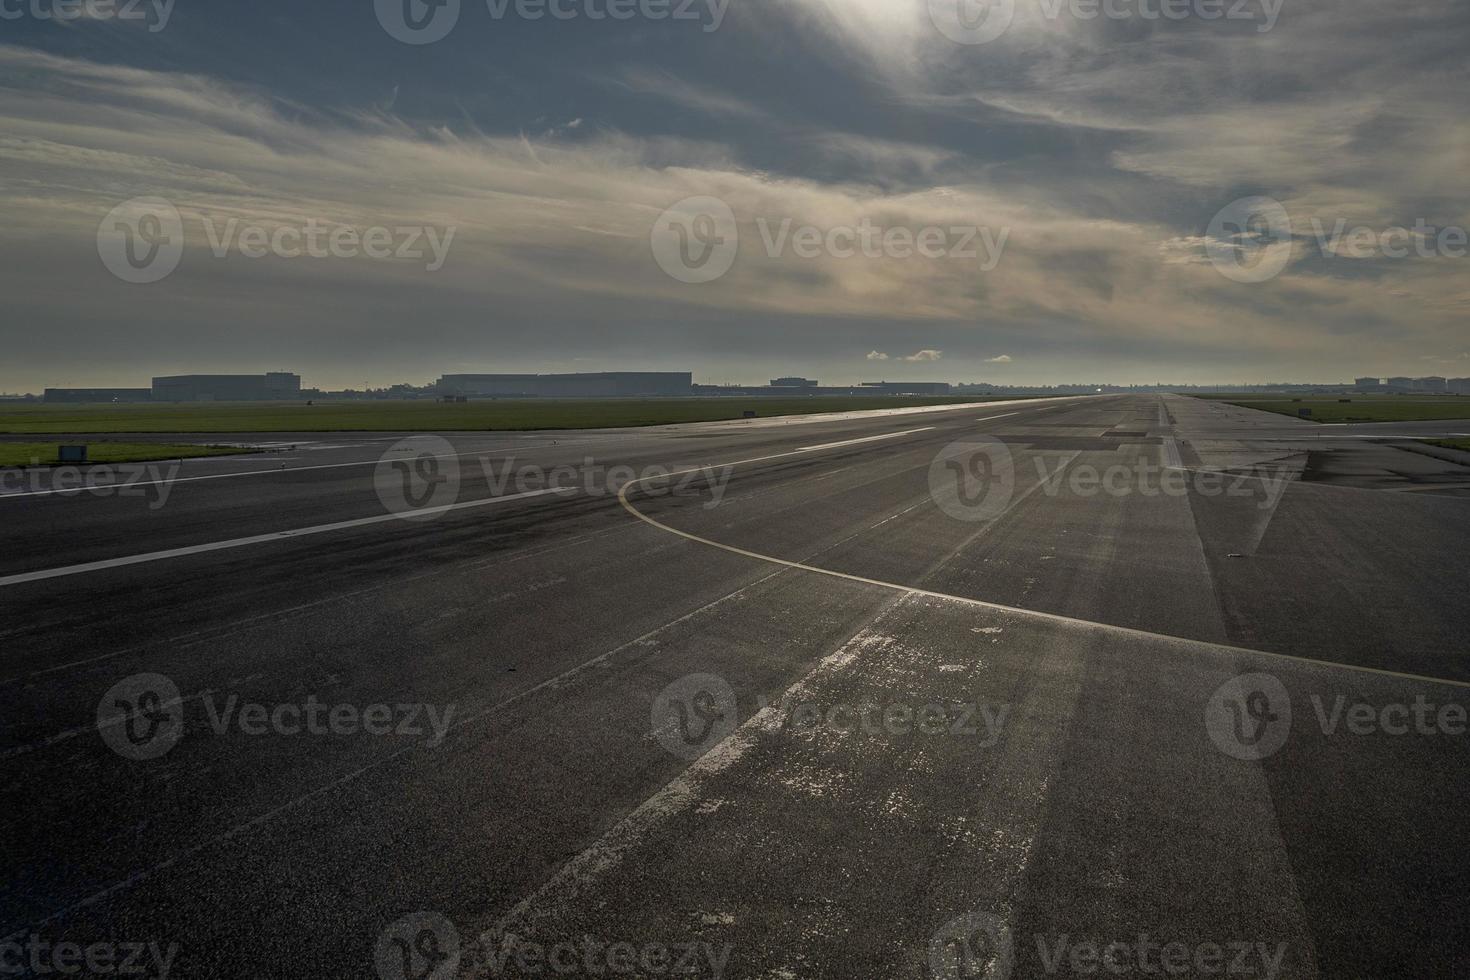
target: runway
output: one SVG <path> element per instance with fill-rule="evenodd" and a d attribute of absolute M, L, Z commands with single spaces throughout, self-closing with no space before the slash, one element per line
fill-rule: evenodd
<path fill-rule="evenodd" d="M 4 804 L 7 861 L 0 965 L 56 954 L 57 943 L 139 945 L 157 977 L 433 976 L 1016 977 L 1158 973 L 1276 977 L 1455 976 L 1470 970 L 1464 804 L 1470 794 L 1465 711 L 1470 701 L 1470 465 L 1397 448 L 1405 436 L 1461 432 L 1465 422 L 1325 426 L 1191 398 L 1133 394 L 1003 402 L 930 410 L 580 432 L 260 436 L 278 451 L 119 474 L 82 491 L 34 481 L 0 485 Z"/>

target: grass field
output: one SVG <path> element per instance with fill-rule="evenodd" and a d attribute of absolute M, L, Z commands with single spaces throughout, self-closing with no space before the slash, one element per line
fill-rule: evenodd
<path fill-rule="evenodd" d="M 1230 404 L 1296 417 L 1300 408 L 1312 409 L 1311 420 L 1324 423 L 1415 421 L 1470 419 L 1470 397 L 1460 396 L 1370 395 L 1285 397 L 1278 395 L 1224 394 L 1196 395 L 1204 399 L 1225 401 Z M 1351 398 L 1350 402 L 1342 403 L 1341 398 Z"/>
<path fill-rule="evenodd" d="M 88 463 L 122 463 L 236 454 L 249 451 L 234 447 L 227 447 L 150 443 L 104 442 L 88 442 Z M 56 464 L 58 443 L 18 443 L 0 442 L 0 466 L 23 466 Z"/>
<path fill-rule="evenodd" d="M 0 432 L 22 434 L 66 433 L 191 432 L 470 431 L 628 427 L 689 422 L 739 419 L 747 409 L 765 417 L 1001 400 L 976 396 L 937 398 L 876 396 L 864 397 L 632 399 L 516 400 L 486 400 L 455 404 L 426 401 L 394 401 L 260 403 L 124 404 L 34 404 L 0 407 Z"/>

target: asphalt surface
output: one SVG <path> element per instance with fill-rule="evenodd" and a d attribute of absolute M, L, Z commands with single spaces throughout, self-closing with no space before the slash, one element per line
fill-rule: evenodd
<path fill-rule="evenodd" d="M 259 436 L 271 453 L 86 477 L 134 484 L 55 493 L 64 471 L 9 475 L 0 489 L 0 669 L 5 879 L 0 892 L 0 971 L 190 977 L 711 976 L 764 978 L 1089 976 L 1448 977 L 1470 973 L 1467 722 L 1470 693 L 1470 465 L 1397 448 L 1405 436 L 1460 433 L 1465 423 L 1325 426 L 1177 396 L 1097 396 L 866 415 L 573 433 Z"/>

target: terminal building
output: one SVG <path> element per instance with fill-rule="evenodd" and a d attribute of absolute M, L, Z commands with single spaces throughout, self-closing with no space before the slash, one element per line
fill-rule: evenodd
<path fill-rule="evenodd" d="M 160 402 L 239 401 L 293 400 L 301 396 L 301 377 L 291 372 L 269 372 L 263 375 L 191 375 L 156 377 L 152 379 L 151 401 Z"/>
<path fill-rule="evenodd" d="M 481 397 L 614 397 L 687 396 L 693 393 L 692 372 L 602 372 L 569 374 L 445 374 L 435 383 L 439 394 L 446 396 Z"/>

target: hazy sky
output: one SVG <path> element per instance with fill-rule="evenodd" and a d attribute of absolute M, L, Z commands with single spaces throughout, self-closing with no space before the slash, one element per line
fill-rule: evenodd
<path fill-rule="evenodd" d="M 512 0 L 156 0 L 111 9 L 76 0 L 86 17 L 58 21 L 52 0 L 0 0 L 0 281 L 3 287 L 1 390 L 148 382 L 151 374 L 291 368 L 321 387 L 427 381 L 444 372 L 686 368 L 699 380 L 752 382 L 797 373 L 834 383 L 893 378 L 1012 382 L 1341 380 L 1359 373 L 1470 376 L 1470 258 L 1466 258 L 1470 4 L 1456 0 L 1107 0 L 1017 0 L 1006 32 L 974 44 L 1005 19 L 1005 1 L 942 0 L 559 0 L 560 17 Z M 176 269 L 155 283 L 126 282 L 108 270 L 102 238 L 138 233 L 134 248 L 182 246 Z M 144 222 L 120 204 L 144 196 L 176 208 L 183 232 Z M 382 258 L 350 254 L 351 237 L 375 227 Z M 687 257 L 693 275 L 669 275 L 659 257 Z M 697 202 L 663 213 L 688 197 L 717 200 L 734 224 Z M 327 255 L 302 255 L 310 228 Z"/>

